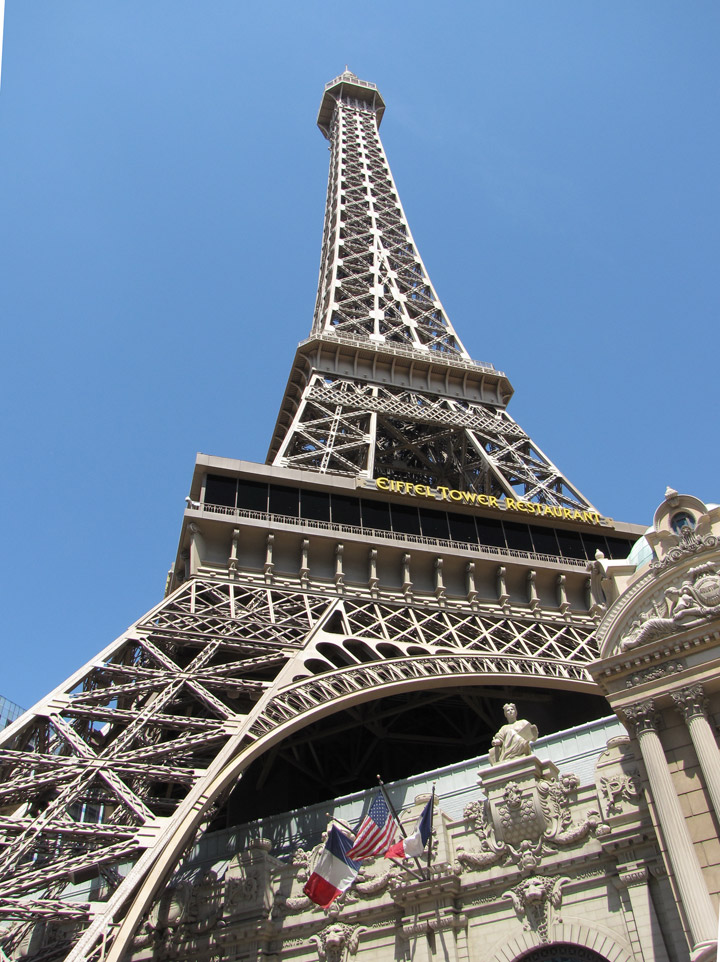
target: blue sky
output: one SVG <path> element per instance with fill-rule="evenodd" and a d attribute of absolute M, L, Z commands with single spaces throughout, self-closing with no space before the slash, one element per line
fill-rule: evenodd
<path fill-rule="evenodd" d="M 387 103 L 383 140 L 416 241 L 447 312 L 472 356 L 506 371 L 517 390 L 509 411 L 603 514 L 647 524 L 667 485 L 718 502 L 717 402 L 719 197 L 718 64 L 719 8 L 712 2 L 532 2 L 398 0 L 347 5 L 229 0 L 7 0 L 0 100 L 0 277 L 3 369 L 4 651 L 2 694 L 28 707 L 159 600 L 173 556 L 196 451 L 263 462 L 296 343 L 309 332 L 317 279 L 328 153 L 314 122 L 324 84 L 347 65 L 379 87 Z"/>

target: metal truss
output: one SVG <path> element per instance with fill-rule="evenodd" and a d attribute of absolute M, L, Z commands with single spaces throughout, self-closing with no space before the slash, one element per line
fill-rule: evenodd
<path fill-rule="evenodd" d="M 284 466 L 328 472 L 383 476 L 436 486 L 441 485 L 500 497 L 511 496 L 554 506 L 585 510 L 592 509 L 590 502 L 573 486 L 506 411 L 487 404 L 398 387 L 376 385 L 365 381 L 316 373 L 311 376 L 289 430 L 274 462 Z"/>
<path fill-rule="evenodd" d="M 272 462 L 281 466 L 370 477 L 389 475 L 399 480 L 464 489 L 499 497 L 510 496 L 558 507 L 586 510 L 592 506 L 504 410 L 504 399 L 489 404 L 455 395 L 382 384 L 376 375 L 339 376 L 316 370 L 309 377 Z M 451 366 L 459 362 L 473 369 L 476 377 L 488 368 L 473 363 L 444 312 L 413 241 L 377 129 L 385 106 L 374 88 L 347 71 L 327 86 L 321 114 L 325 111 L 328 126 L 321 126 L 332 145 L 319 283 L 312 334 L 355 350 L 364 343 L 380 353 L 401 347 L 408 352 L 405 370 L 420 356 Z M 398 354 L 389 354 L 382 377 L 397 381 Z"/>
<path fill-rule="evenodd" d="M 168 877 L 250 763 L 294 732 L 329 714 L 392 694 L 467 685 L 518 684 L 595 691 L 585 667 L 597 656 L 590 616 L 436 598 L 378 597 L 341 586 L 303 590 L 285 583 L 260 584 L 258 572 L 228 579 L 196 579 L 185 583 L 49 696 L 0 734 L 0 913 L 2 950 L 12 959 L 119 962 Z M 327 87 L 323 107 L 332 153 L 318 295 L 312 336 L 323 350 L 332 342 L 367 359 L 375 351 L 370 373 L 306 371 L 275 464 L 366 478 L 379 475 L 574 508 L 592 507 L 505 412 L 498 372 L 472 362 L 446 316 L 414 245 L 377 131 L 383 105 L 375 89 L 347 72 Z M 417 381 L 422 364 L 444 374 L 446 390 Z M 375 376 L 379 356 L 388 377 Z"/>
<path fill-rule="evenodd" d="M 401 690 L 504 680 L 545 682 L 591 690 L 585 666 L 596 657 L 590 618 L 509 617 L 490 607 L 475 610 L 468 605 L 374 600 L 239 582 L 191 581 L 177 590 L 31 712 L 9 727 L 0 738 L 0 831 L 0 918 L 11 924 L 2 948 L 12 958 L 41 924 L 45 926 L 41 958 L 91 959 L 112 944 L 116 925 L 135 896 L 142 915 L 151 905 L 159 875 L 165 878 L 247 763 L 293 728 L 301 727 L 315 716 Z M 342 649 L 343 669 L 325 660 L 329 645 Z M 164 860 L 170 839 L 175 847 L 172 860 Z M 69 947 L 87 929 L 74 950 Z"/>
<path fill-rule="evenodd" d="M 358 99 L 358 78 L 348 72 L 327 86 L 335 105 L 328 134 L 332 147 L 319 284 L 312 332 L 366 337 L 403 344 L 449 357 L 469 358 L 442 307 L 415 246 L 378 133 L 380 106 L 376 100 Z M 377 88 L 362 82 L 362 88 Z"/>

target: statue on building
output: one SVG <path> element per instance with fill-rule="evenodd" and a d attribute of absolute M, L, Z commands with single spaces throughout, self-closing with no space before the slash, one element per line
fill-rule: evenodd
<path fill-rule="evenodd" d="M 531 744 L 537 740 L 538 736 L 537 727 L 524 719 L 518 719 L 516 706 L 512 703 L 506 703 L 503 708 L 507 723 L 501 727 L 492 740 L 492 746 L 489 754 L 490 764 L 495 764 L 531 754 Z"/>

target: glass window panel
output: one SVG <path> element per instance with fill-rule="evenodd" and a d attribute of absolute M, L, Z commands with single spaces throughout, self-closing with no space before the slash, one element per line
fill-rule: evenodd
<path fill-rule="evenodd" d="M 297 517 L 299 509 L 299 490 L 295 488 L 274 485 L 270 485 L 270 513 Z"/>
<path fill-rule="evenodd" d="M 238 506 L 251 510 L 267 512 L 268 488 L 267 484 L 259 482 L 240 480 L 238 486 Z"/>
<path fill-rule="evenodd" d="M 505 538 L 501 521 L 484 518 L 477 518 L 479 540 L 481 544 L 505 548 Z"/>
<path fill-rule="evenodd" d="M 361 502 L 362 508 L 362 521 L 363 527 L 391 530 L 389 506 L 386 502 L 367 500 L 363 499 Z"/>
<path fill-rule="evenodd" d="M 503 525 L 505 530 L 506 541 L 508 548 L 526 551 L 533 551 L 533 545 L 530 534 L 529 525 L 515 522 L 503 521 Z"/>
<path fill-rule="evenodd" d="M 463 515 L 452 513 L 447 513 L 448 521 L 452 540 L 471 543 L 477 543 L 478 539 L 478 535 L 475 525 L 475 519 L 469 515 Z"/>
<path fill-rule="evenodd" d="M 361 522 L 360 515 L 360 503 L 358 499 L 334 494 L 331 497 L 332 519 L 333 523 L 344 524 L 354 526 L 360 526 Z"/>
<path fill-rule="evenodd" d="M 627 558 L 632 548 L 634 542 L 623 539 L 608 536 L 606 539 L 610 553 L 610 558 L 618 560 Z"/>
<path fill-rule="evenodd" d="M 391 508 L 393 530 L 410 534 L 420 534 L 420 525 L 418 513 L 418 509 L 413 506 L 409 506 L 393 504 Z"/>
<path fill-rule="evenodd" d="M 554 529 L 531 525 L 530 530 L 533 541 L 535 551 L 539 553 L 554 555 L 559 555 L 559 549 Z"/>
<path fill-rule="evenodd" d="M 605 537 L 601 535 L 583 532 L 582 537 L 588 558 L 593 559 L 598 548 L 608 558 L 609 554 L 607 543 Z"/>
<path fill-rule="evenodd" d="M 581 559 L 586 558 L 583 542 L 580 534 L 576 532 L 563 530 L 558 529 L 556 533 L 560 547 L 561 552 L 563 556 Z"/>
<path fill-rule="evenodd" d="M 325 521 L 330 521 L 330 497 L 327 493 L 309 490 L 301 490 L 300 494 L 301 500 L 301 517 L 314 520 Z"/>
<path fill-rule="evenodd" d="M 422 534 L 427 537 L 442 539 L 446 540 L 450 538 L 447 516 L 444 512 L 434 511 L 421 508 L 419 512 Z"/>
<path fill-rule="evenodd" d="M 212 475 L 208 474 L 206 479 L 205 502 L 210 504 L 235 507 L 237 480 L 232 477 Z"/>

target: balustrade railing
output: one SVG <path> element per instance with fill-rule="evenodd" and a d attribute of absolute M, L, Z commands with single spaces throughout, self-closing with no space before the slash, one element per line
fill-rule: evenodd
<path fill-rule="evenodd" d="M 405 346 L 398 343 L 389 342 L 377 343 L 368 339 L 349 336 L 344 334 L 340 335 L 323 333 L 316 333 L 298 343 L 299 348 L 313 341 L 319 341 L 337 346 L 343 345 L 370 350 L 381 353 L 429 361 L 437 360 L 441 355 L 443 365 L 466 370 L 479 370 L 501 376 L 505 376 L 504 372 L 497 370 L 490 362 L 483 362 L 443 353 L 425 350 L 412 346 Z"/>
<path fill-rule="evenodd" d="M 489 545 L 482 545 L 401 532 L 313 519 L 233 507 L 196 502 L 188 502 L 188 509 L 235 518 L 243 518 L 262 521 L 271 526 L 278 524 L 290 525 L 318 530 L 358 535 L 366 539 L 402 541 L 412 544 L 464 550 L 480 555 L 487 555 L 502 558 L 514 558 L 529 561 L 544 561 L 556 564 L 561 563 L 584 569 L 588 563 L 586 559 L 577 559 L 564 556 Z"/>

